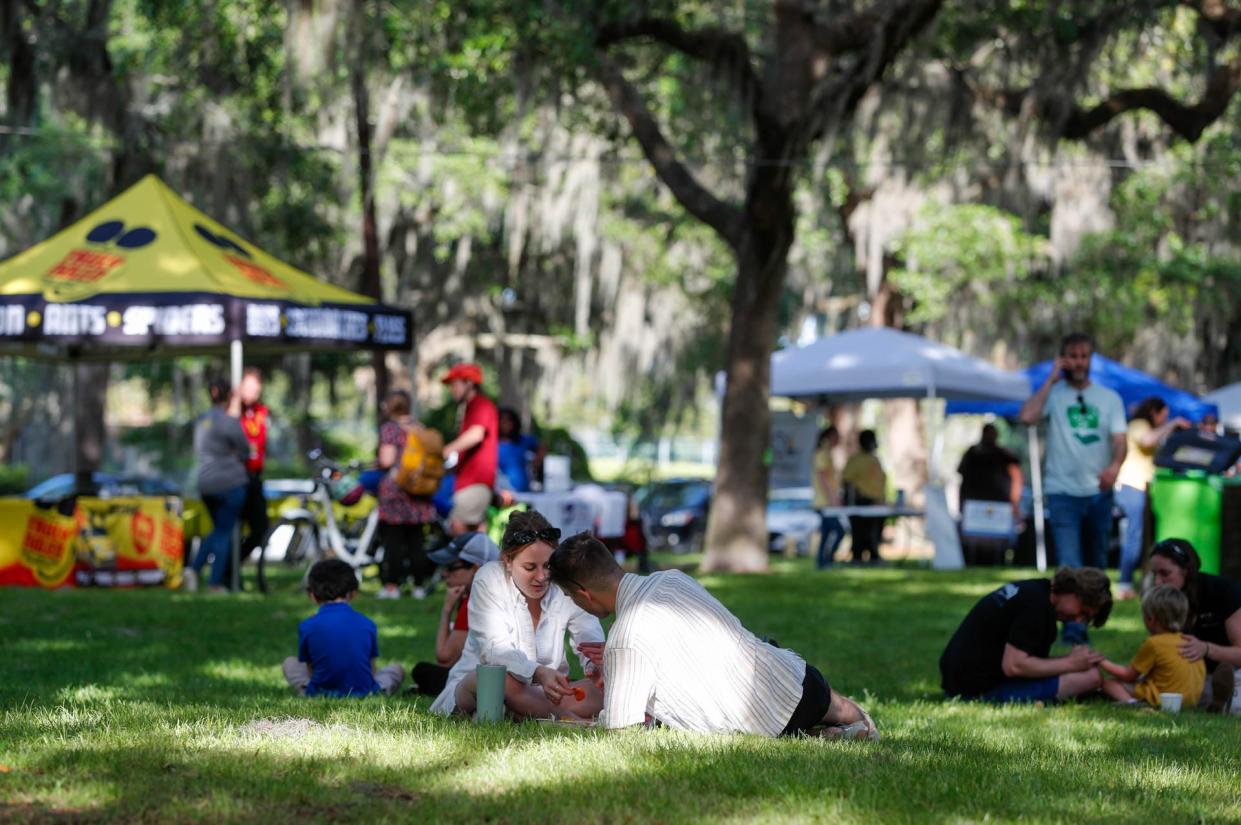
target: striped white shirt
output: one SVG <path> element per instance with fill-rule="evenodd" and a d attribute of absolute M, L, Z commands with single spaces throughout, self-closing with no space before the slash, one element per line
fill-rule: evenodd
<path fill-rule="evenodd" d="M 759 640 L 697 581 L 675 569 L 646 576 L 626 574 L 618 587 L 615 622 L 610 630 L 604 656 L 605 706 L 599 722 L 607 729 L 642 724 L 647 714 L 672 728 L 703 732 L 743 732 L 779 736 L 801 700 L 807 663 L 793 651 L 776 648 Z"/>
<path fill-rule="evenodd" d="M 539 665 L 548 666 L 566 675 L 570 671 L 565 650 L 565 633 L 569 634 L 575 650 L 580 642 L 603 642 L 604 634 L 598 619 L 582 610 L 557 586 L 550 586 L 541 601 L 541 618 L 536 629 L 525 596 L 521 594 L 498 559 L 482 566 L 473 579 L 468 607 L 468 634 L 461 657 L 451 669 L 444 689 L 429 709 L 434 713 L 451 714 L 455 708 L 455 692 L 458 685 L 479 664 L 504 665 L 512 676 L 528 684 Z M 579 659 L 584 669 L 588 661 L 579 651 Z"/>

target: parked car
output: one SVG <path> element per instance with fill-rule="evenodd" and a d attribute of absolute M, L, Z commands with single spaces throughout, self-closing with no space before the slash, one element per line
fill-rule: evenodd
<path fill-rule="evenodd" d="M 63 473 L 50 477 L 26 491 L 25 498 L 40 500 L 58 500 L 85 493 L 105 498 L 136 495 L 149 496 L 171 496 L 180 494 L 179 486 L 159 476 L 126 476 L 94 471 L 91 476 L 91 483 L 94 489 L 89 491 L 78 491 L 75 473 Z"/>
<path fill-rule="evenodd" d="M 677 478 L 654 482 L 644 487 L 635 496 L 653 550 L 667 548 L 682 552 L 693 552 L 701 547 L 711 500 L 712 486 L 710 480 L 694 478 Z"/>
<path fill-rule="evenodd" d="M 814 491 L 811 487 L 779 488 L 770 491 L 766 511 L 766 517 L 769 536 L 769 551 L 774 552 L 785 552 L 791 542 L 799 555 L 808 555 L 811 551 L 811 542 L 820 528 L 820 516 L 813 506 Z"/>

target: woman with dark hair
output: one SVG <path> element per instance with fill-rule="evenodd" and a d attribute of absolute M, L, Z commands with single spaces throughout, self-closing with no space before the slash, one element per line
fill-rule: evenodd
<path fill-rule="evenodd" d="M 497 479 L 497 486 L 504 487 L 507 480 L 507 488 L 517 492 L 526 492 L 530 490 L 532 471 L 542 459 L 542 449 L 536 436 L 522 432 L 520 416 L 513 408 L 501 407 L 498 412 L 498 470 L 504 479 Z"/>
<path fill-rule="evenodd" d="M 431 712 L 471 714 L 476 709 L 477 686 L 475 670 L 479 664 L 506 667 L 505 707 L 516 718 L 556 716 L 575 720 L 592 718 L 602 707 L 603 630 L 597 618 L 582 610 L 560 588 L 552 586 L 548 563 L 561 534 L 540 513 L 533 511 L 512 513 L 500 544 L 501 558 L 483 565 L 473 579 L 468 608 L 468 635 L 460 658 L 450 671 L 446 686 L 431 706 Z M 566 631 L 589 678 L 570 684 L 565 650 Z"/>
<path fill-rule="evenodd" d="M 1127 430 L 1127 452 L 1117 478 L 1116 502 L 1125 514 L 1126 528 L 1123 536 L 1116 599 L 1121 600 L 1134 598 L 1133 573 L 1141 555 L 1148 486 L 1153 479 L 1155 470 L 1154 457 L 1161 442 L 1175 429 L 1190 427 L 1189 422 L 1179 417 L 1169 420 L 1169 408 L 1164 400 L 1153 395 L 1139 403 L 1135 409 Z"/>
<path fill-rule="evenodd" d="M 1152 550 L 1149 569 L 1156 585 L 1168 584 L 1182 591 L 1189 600 L 1190 619 L 1179 648 L 1180 654 L 1190 661 L 1205 659 L 1210 678 L 1201 700 L 1209 712 L 1227 712 L 1238 710 L 1233 704 L 1237 667 L 1241 666 L 1241 583 L 1229 578 L 1201 572 L 1199 555 L 1189 541 L 1173 538 L 1159 542 Z"/>
<path fill-rule="evenodd" d="M 213 557 L 210 584 L 210 592 L 225 592 L 225 575 L 230 570 L 232 537 L 245 501 L 248 477 L 245 463 L 250 455 L 250 445 L 238 419 L 229 414 L 228 408 L 232 399 L 232 388 L 225 379 L 215 379 L 207 387 L 213 406 L 199 421 L 195 429 L 194 446 L 199 467 L 198 482 L 199 493 L 212 521 L 212 531 L 202 542 L 190 569 L 184 572 L 185 588 L 193 592 L 198 586 L 198 577 L 208 558 Z"/>
<path fill-rule="evenodd" d="M 380 571 L 382 587 L 376 597 L 383 599 L 399 599 L 401 585 L 412 576 L 414 580 L 413 597 L 420 600 L 426 597 L 425 583 L 434 575 L 436 565 L 428 560 L 424 548 L 424 524 L 435 521 L 437 513 L 429 496 L 412 496 L 398 485 L 392 468 L 400 463 L 406 444 L 406 439 L 415 422 L 411 415 L 411 397 L 405 390 L 392 390 L 384 400 L 384 413 L 387 420 L 381 425 L 377 461 L 378 468 L 384 472 L 378 491 L 379 531 L 384 553 Z"/>

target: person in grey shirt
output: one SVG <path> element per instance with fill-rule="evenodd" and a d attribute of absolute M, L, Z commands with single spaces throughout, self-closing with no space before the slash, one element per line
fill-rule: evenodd
<path fill-rule="evenodd" d="M 1115 484 L 1127 451 L 1127 423 L 1123 401 L 1115 391 L 1091 382 L 1089 375 L 1094 346 L 1089 336 L 1074 332 L 1063 339 L 1058 356 L 1044 385 L 1024 403 L 1020 413 L 1021 422 L 1031 427 L 1047 419 L 1047 444 L 1044 479 L 1049 518 L 1058 566 L 1106 568 L 1108 543 L 1112 524 Z M 1086 625 L 1070 621 L 1064 625 L 1065 642 L 1079 645 L 1086 642 Z"/>
<path fill-rule="evenodd" d="M 186 590 L 197 590 L 198 577 L 208 558 L 214 556 L 209 584 L 213 592 L 225 591 L 224 581 L 230 565 L 232 536 L 244 503 L 248 479 L 245 463 L 251 449 L 239 421 L 226 412 L 233 391 L 227 381 L 216 379 L 208 387 L 213 406 L 197 423 L 194 439 L 194 447 L 199 467 L 198 480 L 199 492 L 212 520 L 212 531 L 203 541 L 190 569 L 185 572 Z"/>

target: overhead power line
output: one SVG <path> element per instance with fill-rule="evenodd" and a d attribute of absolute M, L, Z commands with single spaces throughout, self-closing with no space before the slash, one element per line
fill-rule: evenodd
<path fill-rule="evenodd" d="M 857 169 L 890 168 L 916 171 L 935 167 L 958 168 L 965 166 L 991 170 L 1016 164 L 1025 167 L 1100 168 L 1137 170 L 1172 165 L 1210 170 L 1235 168 L 1239 163 L 1230 159 L 1209 157 L 1186 160 L 1155 159 L 1141 160 L 1095 157 L 1069 158 L 1002 158 L 991 163 L 981 163 L 974 159 L 959 162 L 951 159 L 913 158 L 864 159 L 829 163 L 828 167 Z M 597 155 L 578 153 L 543 152 L 535 150 L 515 153 L 510 151 L 457 147 L 420 146 L 415 150 L 419 156 L 452 158 L 461 157 L 480 158 L 515 167 L 522 164 L 592 162 L 607 166 L 650 165 L 641 155 Z M 75 149 L 107 153 L 119 147 L 117 140 L 89 135 L 75 135 L 64 131 L 0 125 L 0 135 L 36 138 L 55 138 L 64 142 L 57 148 L 68 153 Z M 813 157 L 797 160 L 751 157 L 741 153 L 719 152 L 715 154 L 680 155 L 680 159 L 689 166 L 732 165 L 781 168 L 818 166 L 820 161 Z M 226 139 L 175 138 L 156 141 L 160 147 L 194 147 L 235 150 L 242 141 Z M 291 149 L 309 153 L 351 154 L 355 149 L 338 145 L 280 141 Z"/>

